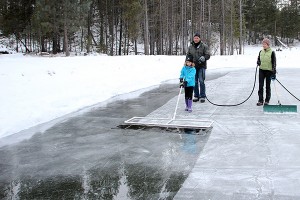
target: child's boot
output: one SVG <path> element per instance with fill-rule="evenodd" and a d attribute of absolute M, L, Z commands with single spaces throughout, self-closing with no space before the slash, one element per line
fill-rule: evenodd
<path fill-rule="evenodd" d="M 185 99 L 186 106 L 185 111 L 188 111 L 188 99 Z"/>
<path fill-rule="evenodd" d="M 188 101 L 188 112 L 192 112 L 192 100 L 190 98 Z"/>

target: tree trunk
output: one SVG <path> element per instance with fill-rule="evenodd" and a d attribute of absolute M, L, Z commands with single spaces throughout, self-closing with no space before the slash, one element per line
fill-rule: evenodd
<path fill-rule="evenodd" d="M 149 27 L 148 23 L 149 23 L 148 17 L 148 13 L 147 0 L 144 0 L 145 17 L 144 26 L 144 51 L 145 55 L 149 55 L 149 28 L 148 25 Z"/>
<path fill-rule="evenodd" d="M 122 53 L 122 39 L 123 27 L 123 23 L 122 25 L 123 21 L 124 20 L 120 19 L 120 31 L 119 35 L 120 33 L 119 38 L 119 45 L 118 54 L 121 55 Z M 125 45 L 124 43 L 124 47 L 125 49 Z M 124 53 L 125 55 L 125 50 Z"/>
<path fill-rule="evenodd" d="M 64 44 L 65 54 L 67 57 L 71 55 L 70 54 L 68 46 L 68 33 L 66 24 L 66 20 L 65 19 L 64 26 Z"/>
<path fill-rule="evenodd" d="M 87 44 L 87 48 L 86 46 L 87 53 L 90 53 L 91 51 L 91 44 L 92 42 L 91 33 L 90 29 L 88 29 Z"/>
<path fill-rule="evenodd" d="M 184 1 L 186 0 L 181 0 L 181 43 L 182 47 L 181 45 L 182 55 L 186 54 L 185 53 L 184 48 Z"/>
<path fill-rule="evenodd" d="M 135 48 L 134 52 L 135 50 L 135 55 L 139 54 L 138 53 L 137 50 L 137 41 L 138 40 L 134 39 L 134 50 Z"/>
<path fill-rule="evenodd" d="M 81 36 L 80 40 L 81 38 L 80 43 L 80 52 L 84 51 L 83 50 L 84 44 L 84 39 L 83 41 L 84 36 L 84 32 L 82 28 L 81 32 Z"/>
<path fill-rule="evenodd" d="M 208 5 L 208 39 L 207 37 L 208 42 L 208 46 L 212 45 L 211 44 L 211 31 L 212 33 L 211 28 L 211 0 L 209 0 Z"/>
<path fill-rule="evenodd" d="M 243 35 L 243 31 L 242 26 L 243 22 L 242 13 L 242 0 L 239 0 L 239 19 L 240 17 L 239 26 L 239 30 L 240 28 L 239 33 L 240 31 L 239 40 L 239 54 L 242 54 L 242 44 L 243 38 L 242 40 Z"/>
<path fill-rule="evenodd" d="M 231 0 L 231 4 L 230 15 L 230 47 L 229 54 L 232 55 L 233 55 L 234 47 L 233 48 L 234 44 L 233 46 L 234 41 L 233 30 L 233 15 L 234 9 L 233 4 L 233 0 Z"/>
<path fill-rule="evenodd" d="M 25 50 L 28 54 L 30 51 L 27 47 L 25 43 L 22 41 L 20 37 L 15 34 L 17 44 L 19 43 L 18 42 L 19 40 L 24 47 L 25 47 Z M 17 47 L 16 48 L 17 53 L 18 51 L 18 44 Z"/>
<path fill-rule="evenodd" d="M 41 52 L 47 52 L 45 43 L 45 39 L 44 36 L 41 36 Z"/>
<path fill-rule="evenodd" d="M 189 38 L 193 38 L 192 37 L 194 33 L 193 17 L 193 0 L 191 0 L 190 3 L 190 17 L 191 23 L 190 27 Z"/>
<path fill-rule="evenodd" d="M 87 19 L 87 31 L 88 29 L 87 38 L 87 45 L 86 47 L 87 53 L 90 53 L 91 41 L 91 25 L 92 9 L 92 5 L 91 3 Z"/>
<path fill-rule="evenodd" d="M 221 16 L 220 31 L 220 55 L 224 55 L 224 46 L 225 40 L 224 42 L 225 38 L 225 17 L 224 4 L 224 0 L 222 0 L 221 3 Z"/>
<path fill-rule="evenodd" d="M 58 52 L 58 37 L 55 33 L 53 36 L 53 37 L 52 41 L 53 39 L 52 50 L 53 54 L 57 54 Z"/>

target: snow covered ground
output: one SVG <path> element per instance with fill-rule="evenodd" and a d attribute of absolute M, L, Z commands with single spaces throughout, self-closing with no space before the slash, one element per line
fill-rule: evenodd
<path fill-rule="evenodd" d="M 114 56 L 114 57 L 99 55 L 75 57 L 48 57 L 24 56 L 21 54 L 10 54 L 8 55 L 0 55 L 0 89 L 1 93 L 0 104 L 0 138 L 10 135 L 31 127 L 96 104 L 100 102 L 104 102 L 115 96 L 145 88 L 156 86 L 166 81 L 172 81 L 177 82 L 182 65 L 184 61 L 184 56 Z M 255 69 L 256 65 L 256 59 L 261 46 L 247 46 L 244 55 L 224 56 L 212 56 L 208 63 L 208 72 L 212 70 L 223 71 L 231 68 L 236 69 L 251 68 Z M 300 47 L 294 47 L 277 52 L 277 66 L 278 76 L 280 76 L 280 69 L 285 68 L 300 68 L 299 62 Z M 298 85 L 300 82 L 293 83 Z"/>

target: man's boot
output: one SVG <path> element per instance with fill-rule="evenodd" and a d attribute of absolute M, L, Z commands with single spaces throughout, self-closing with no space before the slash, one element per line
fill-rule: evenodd
<path fill-rule="evenodd" d="M 194 97 L 193 102 L 198 102 L 199 101 L 199 97 Z"/>

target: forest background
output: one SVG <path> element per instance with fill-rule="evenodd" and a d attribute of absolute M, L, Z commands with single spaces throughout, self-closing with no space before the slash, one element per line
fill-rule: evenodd
<path fill-rule="evenodd" d="M 47 52 L 52 54 L 63 53 L 68 57 L 71 52 L 88 54 L 94 52 L 110 55 L 184 55 L 195 32 L 199 32 L 203 41 L 209 45 L 212 54 L 226 55 L 243 54 L 243 45 L 248 44 L 257 44 L 265 37 L 269 37 L 278 45 L 277 38 L 287 44 L 292 44 L 294 39 L 300 39 L 300 0 L 175 0 L 0 0 L 0 38 L 10 38 L 10 42 L 6 44 L 8 48 L 13 48 L 18 52 L 34 53 Z"/>

